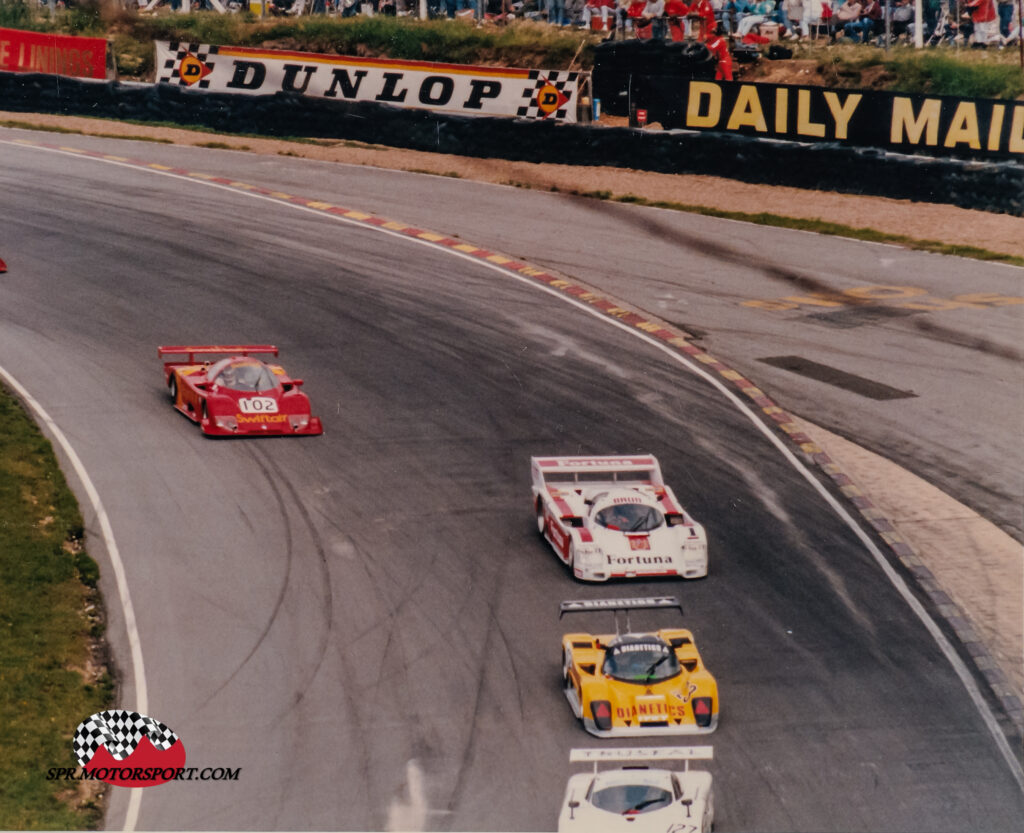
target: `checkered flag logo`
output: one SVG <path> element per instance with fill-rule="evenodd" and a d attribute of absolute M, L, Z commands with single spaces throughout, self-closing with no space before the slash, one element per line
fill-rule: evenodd
<path fill-rule="evenodd" d="M 568 111 L 567 107 L 576 91 L 579 76 L 579 72 L 530 70 L 529 78 L 533 85 L 525 87 L 522 96 L 525 101 L 517 110 L 517 116 L 522 118 L 541 119 L 552 117 L 559 119 L 566 118 Z"/>
<path fill-rule="evenodd" d="M 73 748 L 80 765 L 85 768 L 100 747 L 105 747 L 115 760 L 123 761 L 133 753 L 143 737 L 147 737 L 156 749 L 164 752 L 178 742 L 178 736 L 161 722 L 140 713 L 123 710 L 107 710 L 92 715 L 79 725 L 73 739 Z"/>
<path fill-rule="evenodd" d="M 172 83 L 184 86 L 193 86 L 204 89 L 209 87 L 209 82 L 206 78 L 214 69 L 216 63 L 209 61 L 210 57 L 218 54 L 220 48 L 216 45 L 209 45 L 171 41 L 168 49 L 176 55 L 165 60 L 158 79 L 159 83 Z"/>

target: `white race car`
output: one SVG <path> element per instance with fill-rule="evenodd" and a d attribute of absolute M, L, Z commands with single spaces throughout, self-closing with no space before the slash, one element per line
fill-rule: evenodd
<path fill-rule="evenodd" d="M 609 749 L 573 749 L 570 754 L 570 762 L 593 762 L 593 772 L 572 775 L 568 783 L 559 819 L 558 833 L 574 831 L 589 833 L 624 831 L 631 833 L 710 833 L 714 817 L 712 779 L 710 772 L 689 770 L 689 760 L 713 758 L 712 746 L 695 747 L 627 748 Z M 622 768 L 598 771 L 598 763 L 605 762 L 665 761 L 686 760 L 685 769 L 680 772 L 629 763 Z"/>
<path fill-rule="evenodd" d="M 613 578 L 672 576 L 699 578 L 708 575 L 706 531 L 680 506 L 671 489 L 664 483 L 657 459 L 650 455 L 623 457 L 531 457 L 532 490 L 538 531 L 581 581 L 603 581 Z"/>

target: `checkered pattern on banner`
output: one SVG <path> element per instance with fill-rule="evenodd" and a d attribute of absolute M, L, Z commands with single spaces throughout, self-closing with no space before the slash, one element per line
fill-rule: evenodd
<path fill-rule="evenodd" d="M 172 42 L 169 45 L 170 50 L 176 53 L 173 58 L 169 58 L 165 61 L 158 79 L 158 83 L 176 83 L 180 85 L 187 86 L 186 82 L 180 78 L 179 69 L 181 61 L 190 54 L 212 69 L 215 65 L 208 60 L 210 56 L 217 55 L 219 51 L 219 45 L 205 45 L 197 43 Z M 199 88 L 209 88 L 209 80 L 202 79 L 192 86 Z"/>
<path fill-rule="evenodd" d="M 123 761 L 134 752 L 143 735 L 148 737 L 156 749 L 166 751 L 178 741 L 178 736 L 162 723 L 140 713 L 123 710 L 107 710 L 92 715 L 78 726 L 73 741 L 73 749 L 81 766 L 86 766 L 100 746 L 104 746 L 116 761 Z"/>
<path fill-rule="evenodd" d="M 516 115 L 523 118 L 546 118 L 544 113 L 539 107 L 537 101 L 537 95 L 540 90 L 549 85 L 553 86 L 569 98 L 571 103 L 575 86 L 580 75 L 579 72 L 530 70 L 529 79 L 534 81 L 534 86 L 524 89 L 523 98 L 527 100 L 524 106 L 518 108 Z M 563 107 L 546 116 L 547 118 L 564 119 L 568 112 L 567 107 Z M 571 88 L 566 92 L 567 87 Z"/>

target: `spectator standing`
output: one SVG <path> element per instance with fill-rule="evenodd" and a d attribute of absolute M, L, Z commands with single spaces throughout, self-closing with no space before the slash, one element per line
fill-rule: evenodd
<path fill-rule="evenodd" d="M 989 43 L 995 43 L 999 41 L 999 23 L 995 0 L 970 0 L 966 4 L 966 8 L 970 10 L 971 18 L 974 26 L 973 45 L 980 48 L 986 48 Z"/>
<path fill-rule="evenodd" d="M 999 31 L 1002 38 L 1009 37 L 1017 4 L 1016 0 L 997 0 L 997 10 L 999 21 Z"/>
<path fill-rule="evenodd" d="M 729 49 L 729 40 L 713 30 L 704 33 L 702 28 L 703 41 L 711 53 L 717 60 L 715 79 L 733 81 L 733 70 L 732 59 Z"/>
<path fill-rule="evenodd" d="M 1021 30 L 1020 9 L 1018 5 L 1014 4 L 1013 12 L 1008 35 L 1003 38 L 1003 44 L 1008 45 L 1020 39 L 1021 35 Z"/>
<path fill-rule="evenodd" d="M 664 12 L 670 39 L 674 42 L 683 41 L 686 35 L 686 17 L 690 9 L 683 0 L 666 0 Z"/>
<path fill-rule="evenodd" d="M 547 20 L 550 25 L 563 26 L 565 22 L 565 0 L 547 0 Z"/>
<path fill-rule="evenodd" d="M 715 10 L 710 0 L 696 0 L 690 7 L 690 15 L 699 15 L 701 21 L 697 29 L 696 38 L 702 41 L 712 33 L 715 32 L 717 26 L 715 14 Z"/>
<path fill-rule="evenodd" d="M 803 0 L 803 15 L 801 21 L 801 32 L 805 37 L 809 37 L 813 27 L 819 27 L 823 21 L 823 0 Z"/>

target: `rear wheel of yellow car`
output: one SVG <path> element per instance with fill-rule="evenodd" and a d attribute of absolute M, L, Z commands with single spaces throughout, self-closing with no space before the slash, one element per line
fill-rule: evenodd
<path fill-rule="evenodd" d="M 568 691 L 574 687 L 572 681 L 570 673 L 571 665 L 571 659 L 565 648 L 563 646 L 562 653 L 562 666 L 563 664 L 562 680 L 563 688 Z"/>

